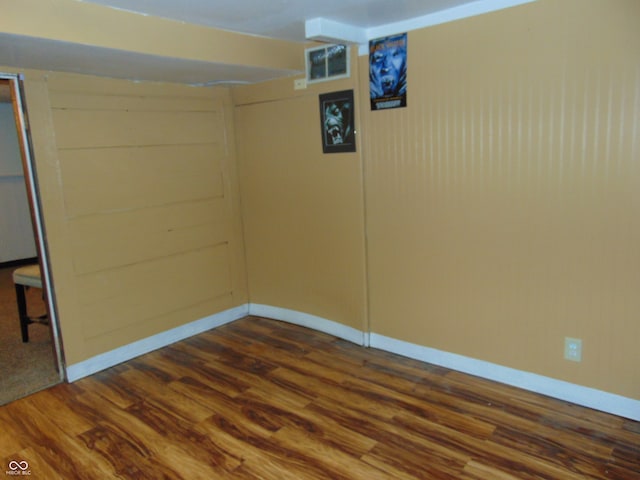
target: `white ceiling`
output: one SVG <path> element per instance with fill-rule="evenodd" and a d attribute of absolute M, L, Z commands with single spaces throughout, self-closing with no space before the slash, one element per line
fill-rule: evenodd
<path fill-rule="evenodd" d="M 311 39 L 365 45 L 370 39 L 476 15 L 536 0 L 75 0 L 149 16 L 156 16 L 178 21 L 248 34 L 300 42 Z M 23 36 L 0 32 L 0 64 L 23 68 L 63 71 L 137 80 L 160 81 L 194 84 L 216 84 L 251 83 L 302 73 L 298 72 L 170 58 Z"/>
<path fill-rule="evenodd" d="M 305 21 L 320 17 L 359 28 L 369 28 L 419 17 L 471 3 L 479 3 L 475 0 L 232 0 L 79 0 L 143 14 L 250 34 L 301 42 L 305 42 Z"/>

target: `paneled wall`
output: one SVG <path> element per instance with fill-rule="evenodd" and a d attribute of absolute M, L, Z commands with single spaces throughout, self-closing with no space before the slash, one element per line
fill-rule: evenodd
<path fill-rule="evenodd" d="M 67 363 L 71 364 L 149 336 L 247 302 L 242 239 L 235 172 L 232 114 L 228 90 L 130 82 L 79 76 L 52 74 L 41 78 L 32 73 L 27 81 L 27 101 L 34 120 L 36 155 L 56 295 Z"/>
<path fill-rule="evenodd" d="M 359 57 L 351 78 L 294 92 L 291 78 L 234 90 L 235 130 L 228 91 L 149 84 L 34 72 L 27 76 L 27 97 L 67 363 L 73 363 L 247 301 L 247 283 L 252 302 L 299 311 L 385 336 L 640 399 L 639 349 L 640 329 L 640 160 L 640 3 L 635 0 L 539 0 L 532 3 L 409 33 L 408 107 L 391 111 L 368 112 L 367 57 Z M 349 88 L 356 89 L 358 153 L 323 155 L 320 143 L 318 93 Z M 583 339 L 583 362 L 568 362 L 562 358 L 564 336 Z M 233 148 L 237 132 L 243 209 L 240 215 Z M 247 280 L 245 276 L 241 218 L 246 236 Z"/>
<path fill-rule="evenodd" d="M 640 320 L 640 32 L 640 2 L 633 0 L 602 1 L 594 0 L 540 0 L 533 3 L 409 33 L 408 108 L 363 114 L 371 331 L 387 336 L 640 399 Z M 565 336 L 583 339 L 583 362 L 575 363 L 562 359 Z M 368 86 L 363 75 L 360 99 L 367 100 Z M 367 57 L 361 57 L 360 70 L 367 71 Z"/>
<path fill-rule="evenodd" d="M 249 290 L 251 302 L 313 315 L 336 322 L 361 331 L 366 329 L 366 288 L 362 167 L 360 153 L 322 154 L 318 93 L 354 88 L 356 75 L 351 79 L 310 86 L 307 90 L 294 91 L 292 78 L 235 89 L 238 159 L 245 231 Z"/>

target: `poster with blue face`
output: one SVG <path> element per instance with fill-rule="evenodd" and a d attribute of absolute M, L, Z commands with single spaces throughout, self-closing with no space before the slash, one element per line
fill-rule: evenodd
<path fill-rule="evenodd" d="M 393 108 L 406 107 L 407 95 L 407 33 L 370 40 L 369 45 L 370 88 L 371 110 L 381 110 Z"/>

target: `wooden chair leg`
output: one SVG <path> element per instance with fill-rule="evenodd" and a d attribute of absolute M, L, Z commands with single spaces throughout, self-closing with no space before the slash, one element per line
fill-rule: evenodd
<path fill-rule="evenodd" d="M 15 284 L 16 295 L 20 324 L 22 340 L 25 344 L 29 341 L 28 326 L 31 322 L 28 316 L 27 312 L 27 308 L 25 292 L 25 286 L 17 284 Z"/>

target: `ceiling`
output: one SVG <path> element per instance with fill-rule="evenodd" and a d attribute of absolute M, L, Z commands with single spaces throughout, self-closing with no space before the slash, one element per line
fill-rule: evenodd
<path fill-rule="evenodd" d="M 370 28 L 423 16 L 463 5 L 477 2 L 473 0 L 287 0 L 185 0 L 79 0 L 88 3 L 99 4 L 128 11 L 238 32 L 300 42 L 305 42 L 305 21 L 317 18 L 323 18 L 358 28 Z"/>
<path fill-rule="evenodd" d="M 480 14 L 536 0 L 277 0 L 74 0 L 79 3 L 92 4 L 147 16 L 151 16 L 246 34 L 303 43 L 310 40 L 360 44 L 363 50 L 370 39 Z M 246 83 L 253 83 L 303 73 L 296 71 L 197 61 L 146 54 L 8 33 L 0 31 L 0 64 L 26 68 L 63 71 L 137 80 L 162 81 L 200 85 Z"/>

